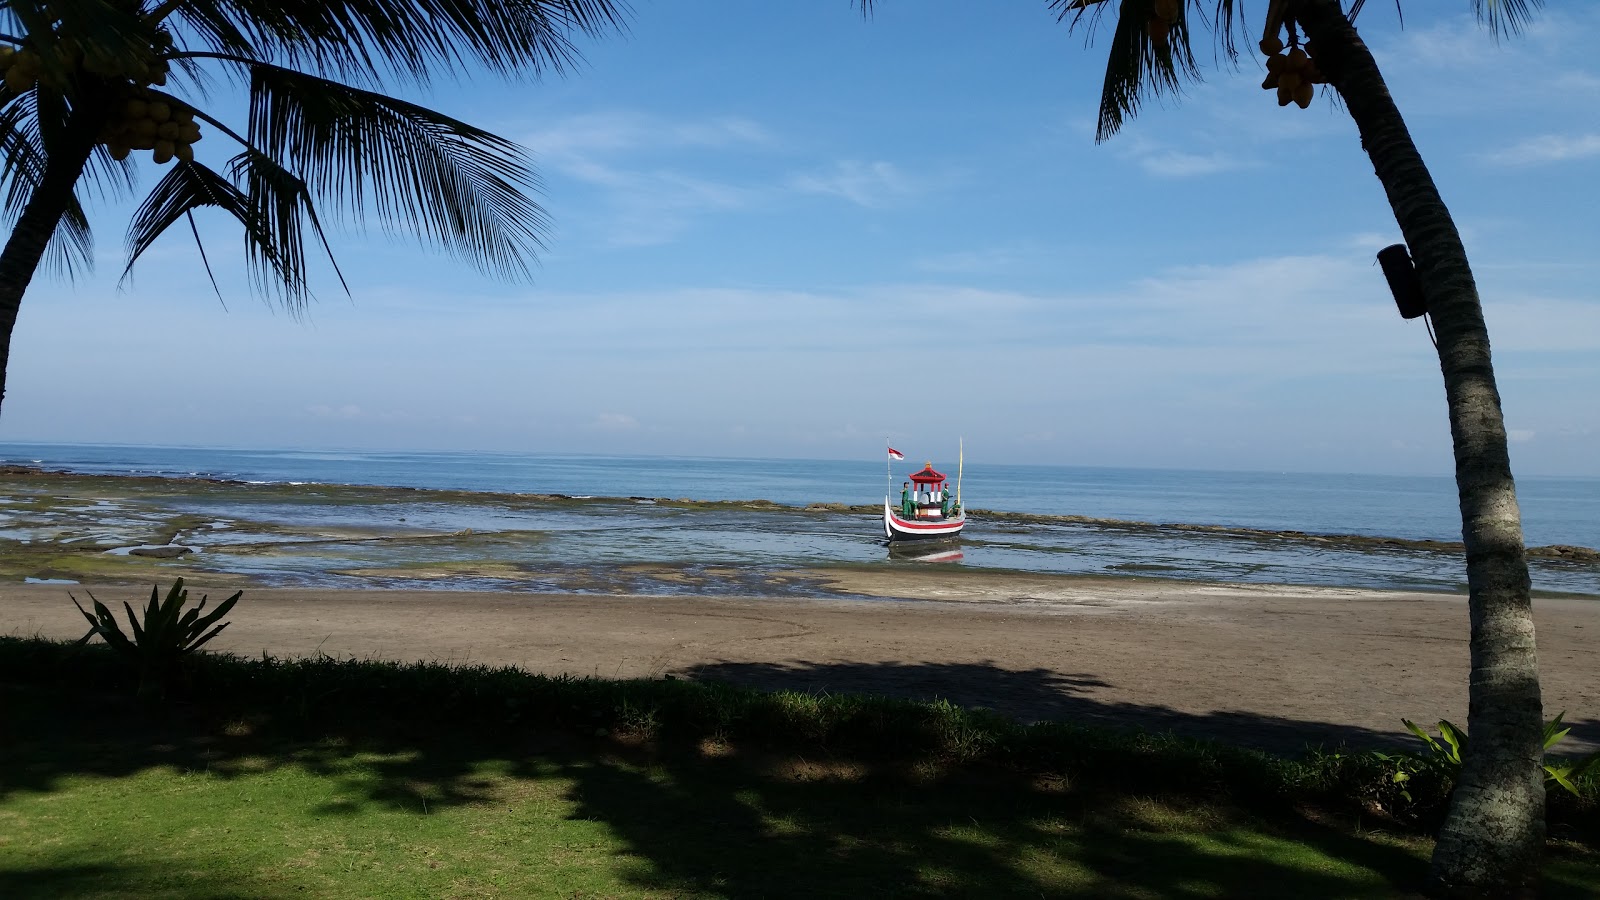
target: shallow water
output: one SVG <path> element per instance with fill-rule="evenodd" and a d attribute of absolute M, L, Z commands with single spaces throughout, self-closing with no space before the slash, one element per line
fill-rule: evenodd
<path fill-rule="evenodd" d="M 687 498 L 704 501 L 764 499 L 791 506 L 819 503 L 869 504 L 877 502 L 926 458 L 947 475 L 957 474 L 955 454 L 911 455 L 888 470 L 874 447 L 866 460 L 773 460 L 611 457 L 532 454 L 262 450 L 0 443 L 0 461 L 87 473 L 204 477 L 279 484 L 318 483 L 603 497 Z M 963 498 L 968 508 L 1154 522 L 1212 524 L 1266 529 L 1459 541 L 1461 537 L 1455 484 L 1450 477 L 1170 470 L 988 464 L 970 446 L 964 469 Z M 1600 547 L 1600 478 L 1529 478 L 1517 480 L 1527 543 Z"/>
<path fill-rule="evenodd" d="M 815 589 L 798 571 L 835 565 L 920 565 L 887 552 L 876 513 L 614 500 L 561 501 L 504 495 L 355 487 L 112 478 L 38 479 L 10 478 L 0 516 L 0 544 L 22 538 L 67 552 L 69 540 L 110 553 L 155 542 L 193 547 L 199 552 L 176 561 L 122 560 L 148 569 L 232 574 L 271 584 L 581 591 L 649 588 L 651 593 L 803 593 Z M 1465 589 L 1460 553 L 1402 547 L 1327 545 L 1313 539 L 1060 522 L 1038 523 L 974 512 L 954 565 L 996 570 L 1445 591 Z M 1203 519 L 1203 498 L 1243 478 L 1222 472 L 1191 480 L 1182 473 L 1144 473 L 1136 484 L 1125 471 L 1072 489 L 1071 496 L 1116 500 L 1115 517 L 1315 530 L 1300 504 L 1340 486 L 1339 478 L 1296 476 L 1278 485 L 1280 496 L 1298 498 L 1269 515 L 1245 515 L 1246 505 Z M 1533 560 L 1534 586 L 1543 591 L 1600 596 L 1600 566 Z M 1420 516 L 1384 522 L 1372 516 L 1357 534 L 1452 538 L 1424 525 Z M 792 479 L 761 479 L 723 478 L 714 494 L 793 499 L 776 489 Z M 1089 502 L 1055 506 L 1037 500 L 1030 512 L 1106 513 Z M 1364 478 L 1361 492 L 1405 497 L 1402 484 Z M 706 460 L 681 467 L 662 464 L 675 478 L 708 478 Z M 553 469 L 588 472 L 561 485 L 593 477 L 594 460 L 566 460 Z M 795 464 L 793 491 L 800 491 L 804 467 L 842 464 Z M 1573 510 L 1589 510 L 1580 491 L 1568 497 Z M 806 501 L 829 498 L 812 482 Z M 14 577 L 39 577 L 21 561 Z M 1581 543 L 1565 530 L 1561 543 Z M 274 464 L 287 465 L 293 458 L 273 456 Z"/>
<path fill-rule="evenodd" d="M 200 516 L 205 523 L 177 534 L 173 542 L 201 551 L 182 564 L 195 569 L 244 575 L 273 584 L 463 588 L 586 589 L 573 579 L 550 574 L 587 569 L 594 584 L 621 586 L 592 573 L 635 565 L 669 566 L 676 571 L 722 566 L 755 572 L 777 572 L 844 564 L 915 565 L 891 556 L 880 536 L 878 518 L 869 514 L 660 505 L 611 501 L 535 504 L 464 500 L 341 503 L 335 498 L 288 503 L 224 486 L 165 492 L 159 500 L 129 500 L 140 507 L 139 515 L 117 514 L 112 521 L 155 522 L 163 511 Z M 1286 539 L 1073 524 L 1015 524 L 978 517 L 958 546 L 961 566 L 1040 573 L 1118 575 L 1249 582 L 1455 591 L 1463 588 L 1461 562 L 1455 554 L 1406 548 L 1343 549 Z M 1544 591 L 1600 595 L 1600 568 L 1535 560 L 1534 585 Z M 113 528 L 91 536 L 103 544 L 118 538 L 143 544 L 144 535 Z M 653 593 L 691 592 L 696 585 L 659 583 Z"/>

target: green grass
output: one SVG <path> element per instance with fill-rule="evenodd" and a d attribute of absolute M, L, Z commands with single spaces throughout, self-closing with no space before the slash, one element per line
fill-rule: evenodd
<path fill-rule="evenodd" d="M 1169 736 L 1052 726 L 1026 728 L 947 706 L 863 698 L 768 694 L 684 683 L 545 680 L 514 670 L 323 661 L 291 663 L 202 658 L 163 705 L 139 705 L 110 654 L 40 641 L 0 640 L 0 897 L 872 897 L 876 896 L 1093 897 L 1388 897 L 1419 886 L 1431 845 L 1412 818 L 1362 815 L 1361 772 L 1336 758 L 1298 762 Z M 1600 880 L 1591 803 L 1556 808 L 1570 839 L 1553 843 L 1545 873 L 1549 897 L 1592 896 Z"/>
<path fill-rule="evenodd" d="M 1221 811 L 1132 798 L 1088 804 L 1047 791 L 947 781 L 924 785 L 755 771 L 736 763 L 704 763 L 688 768 L 558 756 L 480 762 L 431 773 L 412 755 L 322 746 L 239 759 L 217 769 L 154 766 L 120 777 L 71 776 L 45 792 L 23 792 L 0 806 L 8 842 L 0 846 L 0 892 L 8 897 L 249 896 L 845 896 L 946 894 L 1000 896 L 1241 896 L 1258 883 L 1260 896 L 1382 896 L 1400 878 L 1420 872 L 1422 847 L 1391 838 L 1349 836 L 1308 826 L 1286 830 Z"/>

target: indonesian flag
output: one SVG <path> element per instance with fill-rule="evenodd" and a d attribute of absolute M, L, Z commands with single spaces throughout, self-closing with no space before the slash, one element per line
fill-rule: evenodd
<path fill-rule="evenodd" d="M 905 458 L 903 454 L 890 446 L 887 450 L 889 458 L 895 460 L 902 460 Z"/>

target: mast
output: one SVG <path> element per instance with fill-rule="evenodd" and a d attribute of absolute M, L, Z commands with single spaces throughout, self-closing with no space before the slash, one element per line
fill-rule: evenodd
<path fill-rule="evenodd" d="M 892 491 L 892 461 L 886 451 L 885 460 L 886 458 L 886 488 L 885 503 L 887 504 Z M 885 443 L 886 449 L 890 446 L 888 443 L 888 437 L 886 434 Z"/>
<path fill-rule="evenodd" d="M 956 502 L 957 508 L 962 508 L 961 489 L 962 474 L 964 463 L 964 437 L 958 439 L 958 480 Z"/>

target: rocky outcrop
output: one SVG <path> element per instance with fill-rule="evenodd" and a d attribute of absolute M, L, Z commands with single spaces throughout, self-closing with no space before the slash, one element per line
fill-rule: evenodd
<path fill-rule="evenodd" d="M 143 557 L 163 559 L 177 558 L 195 552 L 191 547 L 168 545 L 156 547 L 139 547 L 129 550 L 130 555 Z"/>

